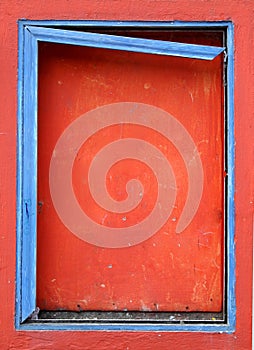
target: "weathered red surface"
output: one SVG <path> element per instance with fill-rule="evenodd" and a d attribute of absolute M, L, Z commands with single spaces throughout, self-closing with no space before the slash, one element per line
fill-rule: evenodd
<path fill-rule="evenodd" d="M 253 1 L 246 1 L 199 1 L 181 0 L 172 2 L 158 1 L 123 1 L 56 1 L 45 4 L 39 1 L 22 1 L 16 2 L 3 0 L 0 6 L 1 54 L 1 110 L 0 129 L 1 171 L 0 180 L 1 194 L 0 275 L 0 295 L 1 299 L 0 312 L 0 349 L 63 349 L 67 347 L 71 349 L 137 349 L 189 349 L 190 345 L 196 349 L 251 349 L 251 278 L 253 195 L 253 174 L 251 170 L 253 162 L 253 113 L 254 105 L 253 96 L 254 76 L 253 58 Z M 14 328 L 15 270 L 15 205 L 16 159 L 17 61 L 17 22 L 18 18 L 41 19 L 89 19 L 144 20 L 212 20 L 232 20 L 235 25 L 235 108 L 236 164 L 236 264 L 236 291 L 237 315 L 236 332 L 232 334 L 181 333 L 146 333 L 134 332 L 130 333 L 118 332 L 17 332 Z"/>
<path fill-rule="evenodd" d="M 43 203 L 38 218 L 38 305 L 41 309 L 100 310 L 189 311 L 222 311 L 223 237 L 223 177 L 222 82 L 223 56 L 219 57 L 212 62 L 115 51 L 80 47 L 69 50 L 69 46 L 45 44 L 40 50 L 39 91 L 39 185 L 38 200 Z M 127 213 L 113 213 L 98 206 L 92 198 L 89 189 L 88 172 L 91 162 L 99 150 L 115 140 L 132 138 L 145 141 L 161 150 L 172 166 L 176 179 L 177 193 L 173 211 L 161 229 L 149 239 L 135 246 L 115 249 L 97 247 L 77 238 L 59 220 L 50 196 L 49 185 L 49 164 L 57 140 L 70 123 L 86 112 L 99 106 L 108 105 L 112 108 L 113 103 L 130 101 L 152 105 L 169 112 L 188 130 L 201 156 L 205 180 L 202 199 L 197 213 L 188 227 L 180 234 L 176 234 L 176 226 L 185 203 L 188 185 L 185 165 L 178 151 L 169 141 L 155 130 L 133 124 L 110 126 L 93 135 L 83 145 L 77 154 L 73 169 L 73 187 L 80 204 L 89 217 L 103 226 L 117 228 L 133 226 L 148 217 L 156 202 L 158 188 L 156 178 L 151 169 L 138 160 L 125 159 L 115 165 L 107 175 L 107 186 L 111 196 L 117 200 L 126 199 L 125 185 L 129 179 L 138 178 L 144 187 L 144 196 L 139 206 Z M 100 168 L 94 177 L 103 178 Z M 218 37 L 212 44 L 223 45 Z M 207 44 L 211 44 L 211 39 L 201 37 Z M 68 208 L 68 216 L 75 214 Z M 166 169 L 159 168 L 160 173 L 165 173 Z M 89 125 L 97 122 L 90 118 Z M 135 115 L 129 122 L 135 123 Z M 63 201 L 68 201 L 68 197 L 63 196 Z"/>

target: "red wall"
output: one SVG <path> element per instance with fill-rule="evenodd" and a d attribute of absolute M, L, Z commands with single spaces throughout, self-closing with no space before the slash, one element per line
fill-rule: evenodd
<path fill-rule="evenodd" d="M 131 0 L 92 0 L 56 0 L 52 1 L 30 0 L 25 1 L 1 0 L 0 7 L 0 107 L 0 157 L 1 161 L 0 174 L 0 322 L 0 349 L 51 349 L 55 350 L 68 348 L 77 350 L 86 349 L 153 349 L 204 349 L 251 349 L 251 319 L 252 255 L 253 183 L 253 174 L 252 167 L 254 163 L 253 141 L 254 99 L 254 63 L 253 59 L 254 49 L 254 11 L 253 0 L 173 0 L 169 1 Z M 236 265 L 236 289 L 237 315 L 236 332 L 232 334 L 180 333 L 159 333 L 77 332 L 15 331 L 14 325 L 15 279 L 15 198 L 16 168 L 16 122 L 17 100 L 17 20 L 22 18 L 31 19 L 71 19 L 112 20 L 166 20 L 207 21 L 232 20 L 235 25 L 235 127 L 236 149 Z"/>

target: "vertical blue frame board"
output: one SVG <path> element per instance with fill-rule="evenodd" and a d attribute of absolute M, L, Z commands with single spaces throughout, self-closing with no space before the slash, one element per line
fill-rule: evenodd
<path fill-rule="evenodd" d="M 23 44 L 23 50 L 19 52 L 23 67 L 19 65 L 19 87 L 21 90 L 19 93 L 19 101 L 21 97 L 20 92 L 24 96 L 18 105 L 23 109 L 19 110 L 18 133 L 18 179 L 17 218 L 17 241 L 18 247 L 17 264 L 19 265 L 21 274 L 17 275 L 17 285 L 19 284 L 21 292 L 19 296 L 21 304 L 21 308 L 16 311 L 21 322 L 25 320 L 34 310 L 36 294 L 36 236 L 37 224 L 36 220 L 37 206 L 37 104 L 37 43 L 35 38 L 30 35 L 26 30 L 22 30 L 21 37 Z"/>
<path fill-rule="evenodd" d="M 234 119 L 234 67 L 233 26 L 231 22 L 127 22 L 93 21 L 32 21 L 20 20 L 19 25 L 18 105 L 17 182 L 17 255 L 16 278 L 16 329 L 29 329 L 94 330 L 147 331 L 172 331 L 233 332 L 235 328 L 235 260 L 234 237 Z M 38 59 L 38 45 L 39 41 L 138 52 L 150 54 L 167 55 L 197 59 L 211 60 L 224 51 L 227 83 L 226 90 L 226 107 L 225 126 L 227 183 L 226 188 L 226 229 L 227 233 L 225 241 L 226 249 L 225 280 L 226 318 L 225 322 L 204 323 L 200 322 L 177 324 L 169 324 L 127 323 L 120 324 L 107 322 L 101 323 L 91 322 L 62 322 L 43 323 L 39 321 L 26 323 L 25 321 L 36 309 L 36 278 L 37 188 L 37 117 Z M 226 32 L 227 40 L 227 48 L 219 47 L 153 40 L 78 31 L 72 29 L 82 27 L 86 29 L 100 27 L 108 28 L 173 29 L 222 29 Z M 72 30 L 66 30 L 69 26 Z M 66 29 L 61 29 L 62 25 Z"/>
<path fill-rule="evenodd" d="M 234 200 L 235 178 L 235 150 L 234 127 L 234 28 L 232 23 L 230 22 L 227 27 L 227 51 L 226 64 L 227 62 L 226 71 L 227 76 L 226 101 L 226 105 L 227 111 L 226 116 L 226 123 L 225 127 L 226 139 L 227 164 L 225 164 L 227 173 L 227 185 L 226 208 L 227 212 L 226 225 L 227 234 L 226 241 L 226 280 L 225 278 L 227 292 L 226 296 L 227 314 L 229 327 L 233 330 L 235 329 L 236 315 L 235 286 L 235 243 L 234 239 L 235 233 L 235 209 Z"/>

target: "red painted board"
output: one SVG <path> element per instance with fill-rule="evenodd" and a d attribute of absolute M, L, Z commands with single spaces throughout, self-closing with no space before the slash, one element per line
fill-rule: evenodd
<path fill-rule="evenodd" d="M 38 230 L 37 303 L 40 308 L 46 310 L 130 310 L 155 311 L 222 311 L 223 294 L 223 120 L 222 56 L 210 62 L 205 61 L 63 45 L 41 44 L 39 56 L 39 134 L 38 199 L 39 203 Z M 188 164 L 184 163 L 184 148 L 190 147 L 183 139 L 191 136 L 195 152 L 194 157 L 200 158 L 203 175 L 203 187 L 200 199 L 194 198 L 189 208 L 197 206 L 197 210 L 184 229 L 178 233 L 178 224 L 191 186 L 200 189 L 201 173 L 197 172 L 196 183 L 190 185 L 188 176 L 194 160 L 188 158 Z M 88 218 L 99 226 L 98 231 L 84 223 L 84 230 L 92 230 L 90 240 L 78 233 L 79 219 L 64 181 L 70 166 L 67 155 L 59 160 L 62 143 L 66 143 L 67 154 L 73 146 L 75 155 L 71 171 L 73 195 Z M 169 34 L 166 39 L 217 45 L 221 45 L 220 34 Z M 132 179 L 136 179 L 144 186 L 140 191 L 141 201 L 134 200 L 134 205 L 125 206 L 119 214 L 117 201 L 127 201 L 126 183 Z M 122 243 L 124 232 L 136 225 L 138 229 L 133 234 L 143 236 L 138 242 Z M 116 209 L 107 210 L 108 198 L 103 192 L 103 185 L 116 203 Z M 120 240 L 115 248 L 112 236 L 106 236 L 114 229 Z M 168 136 L 161 133 L 169 127 L 166 121 L 167 117 L 172 119 L 172 129 Z M 94 171 L 89 173 L 90 166 L 98 159 L 107 165 L 97 164 Z M 107 241 L 105 248 L 97 236 L 106 228 L 103 239 Z M 108 160 L 118 152 L 124 154 L 120 160 Z M 155 216 L 150 216 L 155 206 L 162 206 Z M 157 228 L 158 215 L 167 217 Z M 81 136 L 79 148 L 72 139 Z M 166 158 L 164 162 L 154 162 L 155 157 Z M 59 211 L 56 197 L 64 209 Z M 146 232 L 154 230 L 146 240 Z M 105 149 L 115 143 L 116 148 Z M 182 144 L 182 150 L 178 148 L 177 142 Z M 159 203 L 159 190 L 163 199 Z M 149 123 L 150 114 L 155 118 Z M 175 179 L 169 181 L 172 172 Z M 137 140 L 144 142 L 141 147 Z M 115 115 L 117 122 L 111 121 Z M 157 32 L 153 37 L 160 38 Z M 159 153 L 153 153 L 154 147 Z M 145 220 L 145 225 L 138 227 Z"/>

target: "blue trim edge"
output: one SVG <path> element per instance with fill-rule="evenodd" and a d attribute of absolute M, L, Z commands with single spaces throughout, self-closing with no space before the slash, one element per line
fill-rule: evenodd
<path fill-rule="evenodd" d="M 18 127 L 17 184 L 17 280 L 16 278 L 17 317 L 16 322 L 22 322 L 32 313 L 35 307 L 36 299 L 36 258 L 37 202 L 37 55 L 37 42 L 33 36 L 20 24 L 19 29 L 20 40 L 19 53 L 18 82 L 19 89 L 18 100 Z"/>
<path fill-rule="evenodd" d="M 19 38 L 18 47 L 18 104 L 17 127 L 17 167 L 16 190 L 16 233 L 17 231 L 16 238 L 16 296 L 15 300 L 16 312 L 15 324 L 17 328 L 20 324 L 21 318 L 21 285 L 22 267 L 21 269 L 22 261 L 22 196 L 23 162 L 23 75 L 24 77 L 23 70 L 24 52 L 23 48 L 24 44 L 24 28 L 23 24 L 19 22 L 18 27 Z"/>
<path fill-rule="evenodd" d="M 135 38 L 129 37 L 95 33 L 85 32 L 80 32 L 69 30 L 55 29 L 31 26 L 27 26 L 27 29 L 39 40 L 47 42 L 51 42 L 85 46 L 128 51 L 162 55 L 166 55 L 196 59 L 213 60 L 218 55 L 224 51 L 225 47 L 220 47 L 203 45 L 187 44 L 183 43 L 157 40 Z"/>
<path fill-rule="evenodd" d="M 228 185 L 227 208 L 228 212 L 227 223 L 227 271 L 227 294 L 228 292 L 227 301 L 227 309 L 228 323 L 232 329 L 235 329 L 236 317 L 235 283 L 236 282 L 235 275 L 235 240 L 234 242 L 235 234 L 235 206 L 234 202 L 235 186 L 235 149 L 234 126 L 234 27 L 232 23 L 229 23 L 227 30 L 227 154 L 228 160 L 227 169 Z"/>
<path fill-rule="evenodd" d="M 56 322 L 48 323 L 43 323 L 39 321 L 35 321 L 34 323 L 27 323 L 23 324 L 18 328 L 21 330 L 53 330 L 76 331 L 107 331 L 134 332 L 132 331 L 141 332 L 149 332 L 147 331 L 156 332 L 192 332 L 215 333 L 226 333 L 228 334 L 233 332 L 235 329 L 226 324 L 196 324 L 188 324 L 186 321 L 186 324 L 139 324 L 135 323 L 135 324 L 126 323 L 122 324 L 98 323 L 67 323 Z"/>

